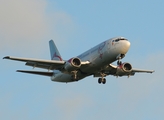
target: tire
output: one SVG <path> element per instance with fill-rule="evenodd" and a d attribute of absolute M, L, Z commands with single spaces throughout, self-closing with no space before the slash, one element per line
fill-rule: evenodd
<path fill-rule="evenodd" d="M 102 80 L 100 77 L 98 80 L 99 85 L 100 83 L 101 85 Z"/>
<path fill-rule="evenodd" d="M 103 85 L 104 84 L 106 83 L 106 79 L 104 78 L 102 81 Z"/>

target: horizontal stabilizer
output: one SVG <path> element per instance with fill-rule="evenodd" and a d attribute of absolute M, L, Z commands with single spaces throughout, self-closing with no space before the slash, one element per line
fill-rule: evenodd
<path fill-rule="evenodd" d="M 50 76 L 50 78 L 53 74 L 53 72 L 49 72 L 35 71 L 31 71 L 21 70 L 17 70 L 17 72 L 27 73 L 32 74 L 41 75 L 46 76 Z"/>

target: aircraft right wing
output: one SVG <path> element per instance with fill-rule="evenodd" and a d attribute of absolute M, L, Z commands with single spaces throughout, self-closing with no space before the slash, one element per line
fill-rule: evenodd
<path fill-rule="evenodd" d="M 26 62 L 26 64 L 25 65 L 34 67 L 35 69 L 35 67 L 51 70 L 55 70 L 53 69 L 60 70 L 62 68 L 65 63 L 65 61 L 52 60 L 48 60 L 38 59 L 25 58 L 15 57 L 7 56 L 2 59 L 5 59 L 16 60 L 17 61 Z"/>
<path fill-rule="evenodd" d="M 61 60 L 63 61 L 55 60 L 49 60 L 39 59 L 25 58 L 15 57 L 7 56 L 2 59 L 5 59 L 13 60 L 17 61 L 26 62 L 26 64 L 24 65 L 31 66 L 34 68 L 37 67 L 37 68 L 41 68 L 51 70 L 59 70 L 63 69 L 65 64 L 67 61 Z M 88 61 L 81 61 L 81 65 L 87 65 L 91 63 Z"/>

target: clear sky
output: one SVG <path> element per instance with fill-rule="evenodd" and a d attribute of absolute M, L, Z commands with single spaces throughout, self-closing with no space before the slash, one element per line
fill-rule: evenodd
<path fill-rule="evenodd" d="M 89 0 L 80 1 L 75 0 L 70 1 L 62 0 L 0 0 L 0 54 L 1 58 L 7 55 L 22 57 L 26 57 L 46 59 L 50 59 L 48 41 L 53 38 L 60 52 L 65 60 L 78 55 L 86 50 L 107 39 L 118 36 L 125 36 L 131 43 L 131 47 L 125 58 L 121 61 L 131 63 L 133 67 L 138 68 L 155 70 L 154 74 L 137 74 L 133 77 L 128 78 L 126 77 L 116 78 L 112 76 L 107 76 L 107 82 L 104 86 L 97 83 L 97 78 L 89 77 L 77 82 L 67 84 L 63 83 L 52 82 L 49 77 L 38 76 L 14 72 L 18 69 L 32 70 L 32 68 L 24 65 L 24 63 L 0 59 L 0 119 L 5 120 L 9 120 L 13 119 L 18 120 L 46 120 L 94 120 L 98 119 L 105 120 L 155 120 L 164 120 L 164 78 L 163 74 L 164 50 L 164 42 L 163 38 L 164 32 L 164 0 L 139 0 L 135 1 L 129 0 Z"/>

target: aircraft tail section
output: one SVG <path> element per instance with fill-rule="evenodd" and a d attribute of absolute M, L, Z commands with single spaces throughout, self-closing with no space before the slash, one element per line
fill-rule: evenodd
<path fill-rule="evenodd" d="M 50 50 L 51 60 L 57 60 L 62 61 L 62 58 L 53 40 L 50 40 L 49 43 Z"/>

